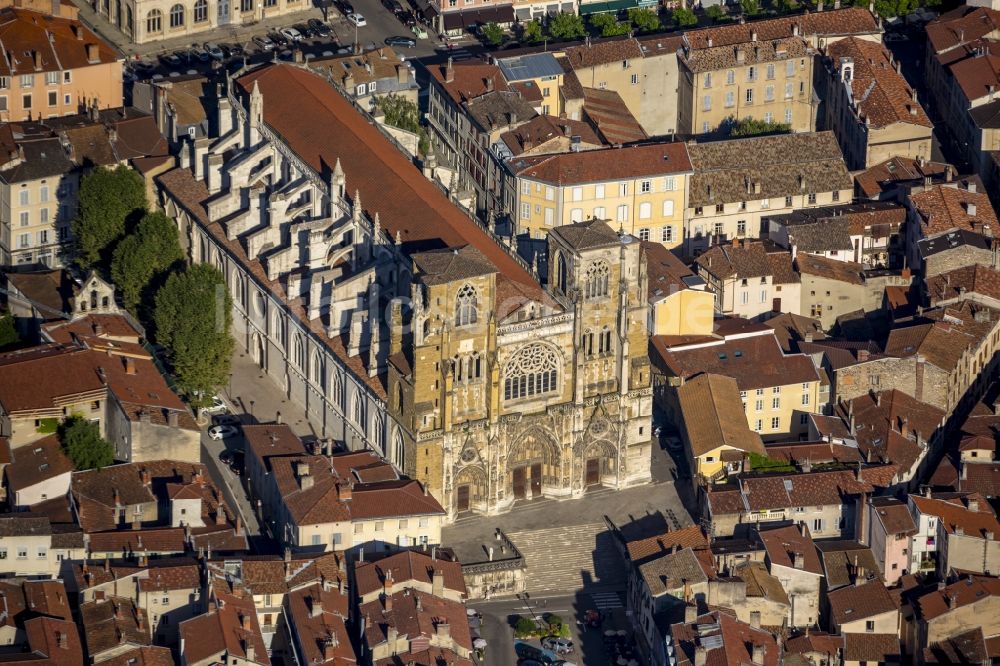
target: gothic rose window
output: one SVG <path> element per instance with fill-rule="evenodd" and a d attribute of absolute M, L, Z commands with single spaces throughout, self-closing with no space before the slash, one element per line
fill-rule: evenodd
<path fill-rule="evenodd" d="M 555 351 L 547 345 L 536 343 L 522 348 L 506 365 L 504 375 L 504 400 L 521 399 L 558 391 L 558 374 L 559 360 Z"/>

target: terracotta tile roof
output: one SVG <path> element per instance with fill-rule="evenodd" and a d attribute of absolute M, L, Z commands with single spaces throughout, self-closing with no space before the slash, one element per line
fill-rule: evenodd
<path fill-rule="evenodd" d="M 748 511 L 741 491 L 738 485 L 722 486 L 709 484 L 706 489 L 707 500 L 710 512 L 713 516 L 730 515 L 743 513 Z"/>
<path fill-rule="evenodd" d="M 566 59 L 574 70 L 579 70 L 643 57 L 643 52 L 637 40 L 633 38 L 628 39 L 591 41 L 581 46 L 570 47 L 565 50 Z"/>
<path fill-rule="evenodd" d="M 348 598 L 335 588 L 316 584 L 291 592 L 286 599 L 290 628 L 302 652 L 301 657 L 306 664 L 326 664 L 330 666 L 345 666 L 358 663 L 345 622 L 348 616 Z"/>
<path fill-rule="evenodd" d="M 87 547 L 89 552 L 96 553 L 115 553 L 122 557 L 130 557 L 140 553 L 163 554 L 172 554 L 185 553 L 187 546 L 184 528 L 177 528 L 146 528 L 136 531 L 125 530 L 89 533 L 87 539 Z"/>
<path fill-rule="evenodd" d="M 1000 53 L 988 52 L 980 56 L 968 58 L 952 64 L 950 68 L 953 77 L 967 99 L 971 102 L 987 97 L 992 101 L 992 96 L 1000 85 Z"/>
<path fill-rule="evenodd" d="M 782 461 L 800 466 L 807 463 L 812 464 L 832 463 L 855 464 L 863 460 L 858 449 L 853 446 L 823 441 L 818 442 L 803 442 L 768 444 L 765 445 L 766 454 L 769 459 Z"/>
<path fill-rule="evenodd" d="M 366 618 L 362 638 L 369 649 L 382 644 L 387 640 L 388 627 L 394 626 L 399 636 L 407 636 L 413 651 L 416 644 L 427 644 L 427 640 L 436 633 L 438 624 L 446 623 L 449 627 L 451 637 L 455 644 L 467 651 L 472 650 L 472 640 L 465 604 L 415 590 L 405 590 L 391 594 L 391 608 L 386 608 L 386 597 L 360 605 L 358 611 L 359 617 Z"/>
<path fill-rule="evenodd" d="M 432 646 L 418 652 L 406 652 L 374 661 L 374 666 L 399 666 L 403 664 L 410 666 L 440 666 L 444 664 L 451 666 L 473 666 L 474 660 L 462 657 L 453 650 Z"/>
<path fill-rule="evenodd" d="M 685 145 L 681 143 L 664 143 L 639 146 L 567 153 L 545 156 L 529 156 L 513 159 L 511 167 L 517 176 L 561 186 L 684 173 L 691 171 L 691 165 Z"/>
<path fill-rule="evenodd" d="M 891 356 L 906 357 L 921 353 L 926 361 L 948 372 L 953 372 L 966 350 L 975 348 L 991 331 L 994 322 L 1000 315 L 1000 311 L 978 303 L 965 301 L 924 312 L 915 326 L 892 329 L 886 344 L 886 354 Z"/>
<path fill-rule="evenodd" d="M 844 640 L 841 635 L 833 635 L 823 632 L 810 631 L 806 634 L 802 634 L 788 639 L 785 644 L 786 652 L 790 654 L 804 654 L 815 653 L 825 655 L 836 655 L 843 648 Z"/>
<path fill-rule="evenodd" d="M 678 61 L 693 73 L 717 71 L 721 69 L 746 66 L 771 62 L 777 62 L 792 58 L 812 57 L 814 50 L 804 38 L 789 35 L 769 40 L 759 40 L 751 44 L 731 45 L 720 45 L 695 49 L 681 50 L 678 54 Z"/>
<path fill-rule="evenodd" d="M 522 122 L 538 115 L 533 106 L 516 92 L 510 91 L 491 91 L 467 101 L 464 105 L 465 112 L 484 132 L 494 132 L 498 130 L 510 130 Z"/>
<path fill-rule="evenodd" d="M 880 497 L 871 499 L 871 506 L 874 510 L 877 519 L 886 535 L 911 535 L 916 533 L 917 529 L 906 503 L 894 497 Z"/>
<path fill-rule="evenodd" d="M 704 281 L 682 261 L 662 244 L 648 241 L 641 241 L 642 247 L 645 254 L 647 270 L 648 298 L 651 302 L 679 290 L 690 289 L 693 281 L 703 283 Z"/>
<path fill-rule="evenodd" d="M 601 146 L 604 142 L 589 124 L 583 121 L 557 118 L 553 116 L 539 115 L 528 122 L 520 125 L 514 130 L 503 133 L 500 138 L 515 157 L 527 152 L 532 154 L 569 151 L 570 137 L 579 137 L 581 149 L 587 150 Z"/>
<path fill-rule="evenodd" d="M 7 274 L 7 279 L 11 287 L 15 287 L 25 297 L 56 312 L 66 313 L 70 310 L 69 299 L 73 296 L 74 288 L 69 272 L 63 269 L 18 273 L 12 272 Z M 44 321 L 52 319 L 60 321 L 55 312 L 39 311 Z"/>
<path fill-rule="evenodd" d="M 44 617 L 29 619 L 24 626 L 29 652 L 4 656 L 3 663 L 7 666 L 38 666 L 42 664 L 54 666 L 81 666 L 90 662 L 88 658 L 85 662 L 83 648 L 77 627 L 73 622 Z"/>
<path fill-rule="evenodd" d="M 1000 462 L 975 462 L 961 461 L 962 470 L 957 479 L 957 490 L 965 492 L 973 492 L 988 498 L 1000 497 Z"/>
<path fill-rule="evenodd" d="M 700 343 L 696 345 L 667 347 L 661 336 L 652 336 L 651 341 L 651 354 L 655 353 L 670 372 L 686 381 L 703 374 L 715 374 L 733 378 L 741 391 L 818 381 L 818 374 L 810 358 L 801 354 L 784 354 L 774 334 L 735 337 L 713 344 Z"/>
<path fill-rule="evenodd" d="M 779 648 L 773 635 L 765 629 L 756 629 L 724 612 L 717 611 L 699 617 L 693 624 L 675 624 L 670 627 L 668 635 L 672 636 L 676 662 L 677 666 L 690 666 L 695 663 L 696 646 L 706 646 L 705 661 L 706 666 L 737 666 L 753 663 L 753 648 L 759 646 L 763 648 L 763 662 L 761 666 L 776 666 L 780 663 Z"/>
<path fill-rule="evenodd" d="M 853 62 L 853 74 L 850 84 L 853 91 L 852 98 L 858 102 L 852 109 L 855 115 L 864 119 L 872 128 L 883 128 L 897 122 L 934 127 L 923 108 L 916 100 L 916 93 L 894 67 L 892 56 L 882 44 L 850 36 L 827 46 L 828 66 L 835 77 L 839 76 L 838 70 L 842 58 L 850 58 Z"/>
<path fill-rule="evenodd" d="M 969 115 L 977 127 L 981 129 L 1000 129 L 1000 98 L 969 110 Z"/>
<path fill-rule="evenodd" d="M 974 41 L 990 35 L 1000 29 L 1000 12 L 986 7 L 963 6 L 944 14 L 927 24 L 926 29 L 927 39 L 935 53 L 943 53 L 970 41 Z"/>
<path fill-rule="evenodd" d="M 841 439 L 850 438 L 852 435 L 848 426 L 839 416 L 829 416 L 814 414 L 809 414 L 810 420 L 820 435 L 824 436 L 828 434 L 832 437 Z"/>
<path fill-rule="evenodd" d="M 667 594 L 681 598 L 686 585 L 694 585 L 708 583 L 708 578 L 693 548 L 685 548 L 674 552 L 668 552 L 652 559 L 648 559 L 638 566 L 639 574 L 643 579 L 651 597 L 655 598 Z"/>
<path fill-rule="evenodd" d="M 765 476 L 745 476 L 740 479 L 748 511 L 763 511 L 804 506 L 822 506 L 841 505 L 846 502 L 848 497 L 872 492 L 875 487 L 886 487 L 897 469 L 893 466 L 863 468 L 858 479 L 859 471 L 839 470 L 828 470 Z"/>
<path fill-rule="evenodd" d="M 911 194 L 909 198 L 912 206 L 920 219 L 922 236 L 929 237 L 955 229 L 982 232 L 984 224 L 997 229 L 998 220 L 987 195 L 978 189 L 974 192 L 954 186 L 938 185 L 922 192 Z"/>
<path fill-rule="evenodd" d="M 251 453 L 263 464 L 265 469 L 270 469 L 269 460 L 272 456 L 282 456 L 301 455 L 306 453 L 305 446 L 288 424 L 262 424 L 243 426 L 242 430 L 245 441 L 246 451 Z"/>
<path fill-rule="evenodd" d="M 937 516 L 940 520 L 940 525 L 947 534 L 963 533 L 966 537 L 985 539 L 996 541 L 1000 540 L 1000 523 L 986 499 L 972 492 L 963 499 L 953 499 L 949 500 L 910 494 L 909 499 L 922 514 Z"/>
<path fill-rule="evenodd" d="M 862 194 L 870 198 L 875 198 L 892 184 L 903 182 L 923 182 L 924 177 L 930 177 L 936 181 L 943 180 L 947 165 L 943 163 L 919 160 L 896 156 L 855 175 L 855 180 Z"/>
<path fill-rule="evenodd" d="M 677 389 L 677 397 L 688 441 L 695 457 L 701 456 L 722 446 L 727 446 L 750 453 L 765 454 L 759 434 L 749 428 L 740 398 L 737 382 L 732 378 L 716 374 L 701 374 L 689 380 Z"/>
<path fill-rule="evenodd" d="M 452 99 L 455 104 L 461 106 L 466 102 L 493 91 L 507 91 L 509 88 L 500 68 L 496 65 L 484 63 L 480 61 L 468 60 L 453 63 L 452 71 L 453 77 L 451 81 L 447 81 L 446 70 L 446 64 L 428 68 L 428 72 L 436 84 L 442 88 Z"/>
<path fill-rule="evenodd" d="M 811 254 L 799 253 L 795 261 L 799 272 L 803 274 L 850 284 L 860 285 L 864 284 L 863 274 L 864 266 L 859 263 L 847 262 Z"/>
<path fill-rule="evenodd" d="M 14 76 L 39 72 L 60 71 L 86 68 L 95 64 L 111 63 L 121 59 L 111 45 L 101 39 L 81 21 L 51 15 L 20 8 L 7 7 L 0 11 L 0 43 L 7 57 L 0 61 L 0 76 Z M 96 46 L 96 62 L 88 59 L 88 48 L 92 45 Z M 116 106 L 121 104 L 119 100 L 101 100 L 102 104 Z M 39 67 L 35 65 L 32 53 L 37 53 Z"/>
<path fill-rule="evenodd" d="M 878 563 L 870 547 L 853 540 L 836 540 L 832 541 L 821 541 L 816 544 L 823 565 L 828 591 L 853 584 L 857 581 L 872 580 L 883 580 Z"/>
<path fill-rule="evenodd" d="M 874 580 L 861 585 L 848 586 L 829 592 L 828 597 L 832 620 L 838 625 L 869 618 L 889 612 L 898 611 L 898 607 L 882 581 Z"/>
<path fill-rule="evenodd" d="M 108 584 L 118 580 L 124 580 L 141 574 L 147 568 L 121 561 L 112 562 L 110 559 L 106 559 L 103 564 L 90 565 L 87 561 L 72 565 L 72 573 L 78 589 L 82 591 Z"/>
<path fill-rule="evenodd" d="M 100 662 L 106 666 L 176 666 L 170 648 L 154 646 L 145 646 L 132 649 Z"/>
<path fill-rule="evenodd" d="M 57 435 L 52 434 L 30 444 L 13 450 L 13 462 L 7 466 L 4 473 L 10 490 L 17 492 L 68 473 L 74 470 L 73 464 L 63 451 Z"/>
<path fill-rule="evenodd" d="M 900 640 L 897 634 L 883 634 L 852 633 L 844 635 L 844 661 L 850 661 L 884 663 L 892 663 L 898 660 L 901 654 Z"/>
<path fill-rule="evenodd" d="M 825 338 L 825 334 L 819 321 L 802 315 L 786 312 L 770 318 L 763 323 L 775 331 L 775 335 L 782 349 L 786 354 L 798 351 L 797 342 L 805 340 L 807 335 L 816 340 L 821 340 Z"/>
<path fill-rule="evenodd" d="M 939 301 L 955 299 L 966 293 L 973 293 L 995 299 L 1000 300 L 1000 271 L 978 264 L 961 267 L 952 270 L 926 279 L 925 287 L 929 297 L 931 306 L 936 306 Z"/>
<path fill-rule="evenodd" d="M 123 597 L 109 597 L 108 599 L 81 604 L 79 610 L 81 622 L 83 626 L 87 652 L 93 658 L 98 658 L 102 653 L 111 650 L 124 643 L 136 646 L 150 645 L 150 638 L 148 628 L 148 618 L 140 617 L 143 613 L 131 599 Z"/>
<path fill-rule="evenodd" d="M 923 650 L 924 664 L 956 664 L 960 663 L 971 664 L 989 662 L 991 655 L 981 626 L 932 644 Z"/>
<path fill-rule="evenodd" d="M 821 562 L 807 526 L 803 524 L 798 526 L 794 525 L 760 530 L 759 535 L 767 553 L 767 557 L 771 567 L 771 573 L 774 573 L 773 566 L 777 565 L 789 568 L 795 568 L 795 558 L 801 556 L 802 565 L 801 569 L 806 572 L 822 576 L 823 572 Z"/>
<path fill-rule="evenodd" d="M 405 61 L 390 47 L 384 45 L 358 54 L 352 53 L 329 56 L 321 56 L 307 61 L 308 66 L 324 74 L 328 74 L 345 88 L 352 89 L 354 86 L 347 85 L 349 76 L 354 85 L 387 79 L 397 79 L 397 66 L 406 67 Z"/>
<path fill-rule="evenodd" d="M 201 585 L 200 567 L 193 559 L 184 564 L 170 565 L 161 565 L 157 560 L 153 560 L 151 565 L 148 569 L 148 577 L 138 579 L 138 590 L 142 592 L 196 589 Z"/>
<path fill-rule="evenodd" d="M 786 591 L 777 577 L 771 575 L 763 562 L 755 562 L 749 561 L 736 565 L 733 569 L 732 575 L 746 582 L 746 597 L 761 597 L 779 604 L 790 605 L 790 601 Z"/>
<path fill-rule="evenodd" d="M 305 585 L 328 582 L 337 586 L 347 579 L 346 563 L 343 554 L 330 552 L 316 555 L 288 554 L 288 561 L 280 557 L 266 556 L 244 556 L 240 561 L 242 586 L 254 595 L 275 594 L 282 594 Z M 214 579 L 226 580 L 227 574 L 225 566 L 232 558 L 210 562 L 208 566 L 210 576 Z"/>
<path fill-rule="evenodd" d="M 52 409 L 75 396 L 88 394 L 101 395 L 105 386 L 96 372 L 90 351 L 77 348 L 67 348 L 57 345 L 43 345 L 16 352 L 0 354 L 0 401 L 9 415 L 22 411 Z"/>
<path fill-rule="evenodd" d="M 769 40 L 791 36 L 796 26 L 800 35 L 811 36 L 834 37 L 852 35 L 876 35 L 882 32 L 878 20 L 867 8 L 857 7 L 846 8 L 786 17 L 739 23 L 687 31 L 684 35 L 684 41 L 694 49 L 707 48 L 710 42 L 713 46 L 731 45 L 750 42 L 755 32 L 758 40 Z"/>
<path fill-rule="evenodd" d="M 383 589 L 388 574 L 393 584 L 405 588 L 410 581 L 432 585 L 435 572 L 441 571 L 445 588 L 467 595 L 467 590 L 460 563 L 439 558 L 433 558 L 429 555 L 411 550 L 405 550 L 375 562 L 358 562 L 355 566 L 355 589 L 358 596 L 362 598 L 372 593 Z"/>
<path fill-rule="evenodd" d="M 918 432 L 922 442 L 929 441 L 943 421 L 945 412 L 937 407 L 919 401 L 901 391 L 893 389 L 873 395 L 865 394 L 853 399 L 846 405 L 838 405 L 836 413 L 849 422 L 853 413 L 854 436 L 866 460 L 897 463 L 908 470 L 920 455 L 920 448 L 916 441 Z"/>
<path fill-rule="evenodd" d="M 1000 579 L 987 576 L 975 576 L 969 575 L 939 590 L 932 591 L 920 597 L 917 602 L 917 608 L 924 621 L 930 622 L 946 614 L 951 610 L 961 608 L 975 604 L 987 597 L 1000 596 Z"/>
<path fill-rule="evenodd" d="M 643 141 L 649 137 L 618 92 L 612 90 L 583 87 L 584 101 L 583 114 L 589 123 L 595 127 L 605 143 L 617 145 Z"/>
<path fill-rule="evenodd" d="M 758 241 L 742 241 L 735 244 L 714 245 L 697 257 L 696 263 L 703 270 L 721 280 L 729 278 L 741 279 L 765 277 L 773 275 L 775 266 L 769 258 L 768 246 Z M 788 256 L 789 266 L 791 263 L 790 254 Z"/>
<path fill-rule="evenodd" d="M 184 647 L 183 657 L 186 663 L 197 663 L 206 660 L 216 661 L 221 657 L 242 658 L 252 663 L 268 666 L 270 662 L 262 635 L 253 598 L 214 592 L 215 610 L 184 621 L 180 625 L 180 634 Z"/>
<path fill-rule="evenodd" d="M 701 527 L 697 525 L 694 525 L 675 530 L 669 530 L 661 534 L 636 540 L 630 541 L 625 544 L 629 559 L 633 564 L 637 564 L 657 555 L 665 554 L 676 548 L 684 548 L 701 549 L 708 548 L 709 543 Z"/>
<path fill-rule="evenodd" d="M 66 590 L 62 581 L 58 580 L 45 580 L 41 581 L 24 581 L 23 586 L 24 596 L 26 607 L 34 612 L 61 620 L 72 621 L 72 615 Z"/>
<path fill-rule="evenodd" d="M 696 207 L 758 199 L 800 195 L 804 192 L 822 192 L 848 190 L 853 188 L 853 180 L 848 172 L 838 143 L 832 132 L 803 133 L 689 144 L 688 150 L 694 171 L 691 181 L 688 207 Z"/>

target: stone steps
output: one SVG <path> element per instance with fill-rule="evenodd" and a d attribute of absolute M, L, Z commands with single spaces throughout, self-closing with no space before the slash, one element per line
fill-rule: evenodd
<path fill-rule="evenodd" d="M 527 590 L 532 594 L 558 592 L 569 593 L 589 586 L 624 586 L 626 578 L 626 568 L 613 540 L 613 535 L 607 531 L 604 522 L 580 525 L 513 532 L 507 535 L 525 557 Z"/>

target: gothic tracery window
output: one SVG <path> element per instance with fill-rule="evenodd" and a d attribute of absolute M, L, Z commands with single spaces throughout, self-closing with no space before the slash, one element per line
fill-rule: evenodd
<path fill-rule="evenodd" d="M 481 377 L 482 365 L 482 359 L 478 351 L 473 353 L 456 356 L 453 360 L 453 375 L 455 383 L 465 383 L 477 380 Z"/>
<path fill-rule="evenodd" d="M 555 351 L 545 344 L 535 343 L 522 348 L 506 365 L 504 375 L 504 400 L 521 399 L 558 391 L 558 375 L 559 359 Z"/>
<path fill-rule="evenodd" d="M 601 298 L 608 296 L 609 274 L 609 268 L 606 262 L 601 261 L 590 266 L 587 271 L 585 287 L 585 295 L 587 299 Z"/>
<path fill-rule="evenodd" d="M 470 285 L 465 285 L 459 291 L 456 300 L 456 326 L 465 326 L 476 323 L 478 318 L 477 303 L 477 297 L 475 289 Z"/>

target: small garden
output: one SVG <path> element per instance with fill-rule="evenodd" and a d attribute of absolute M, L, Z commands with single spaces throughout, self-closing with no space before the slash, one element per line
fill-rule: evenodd
<path fill-rule="evenodd" d="M 556 636 L 566 638 L 570 638 L 570 628 L 559 615 L 552 613 L 544 613 L 538 621 L 532 617 L 521 615 L 516 617 L 513 622 L 514 634 L 516 639 L 542 638 L 552 636 Z"/>

